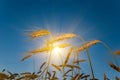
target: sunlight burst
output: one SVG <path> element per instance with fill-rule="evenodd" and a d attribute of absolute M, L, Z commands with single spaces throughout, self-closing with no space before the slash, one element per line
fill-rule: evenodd
<path fill-rule="evenodd" d="M 53 53 L 56 54 L 60 53 L 61 49 L 57 46 L 53 48 Z"/>

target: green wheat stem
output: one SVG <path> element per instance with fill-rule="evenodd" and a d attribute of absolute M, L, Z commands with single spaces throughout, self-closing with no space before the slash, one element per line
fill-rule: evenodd
<path fill-rule="evenodd" d="M 88 51 L 88 49 L 86 49 L 86 51 L 89 63 L 92 75 L 93 80 L 95 79 L 94 74 L 94 70 L 93 69 L 91 60 L 90 55 Z M 86 43 L 83 37 L 81 36 L 76 36 L 81 39 L 83 43 L 83 45 Z"/>

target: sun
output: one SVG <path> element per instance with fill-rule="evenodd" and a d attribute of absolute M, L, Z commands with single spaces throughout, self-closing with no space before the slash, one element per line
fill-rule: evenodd
<path fill-rule="evenodd" d="M 57 54 L 61 52 L 61 49 L 57 46 L 55 47 L 54 47 L 52 52 L 55 54 Z"/>

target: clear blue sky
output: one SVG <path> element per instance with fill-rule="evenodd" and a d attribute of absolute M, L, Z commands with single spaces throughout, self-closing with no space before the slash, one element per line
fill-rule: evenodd
<path fill-rule="evenodd" d="M 56 32 L 74 32 L 74 33 L 82 35 L 86 40 L 90 40 L 97 39 L 101 40 L 105 42 L 115 51 L 119 49 L 120 49 L 120 1 L 118 0 L 0 0 L 0 69 L 1 71 L 4 67 L 5 68 L 14 72 L 20 72 L 32 70 L 32 67 L 31 60 L 27 60 L 26 62 L 21 63 L 20 60 L 23 56 L 22 52 L 23 53 L 28 51 L 32 48 L 35 48 L 37 44 L 33 41 L 31 42 L 27 36 L 24 31 L 27 30 L 33 30 L 35 29 L 34 25 L 41 29 L 48 29 L 52 30 Z M 111 58 L 108 51 L 102 46 L 98 44 L 98 46 L 93 46 L 95 47 L 90 48 L 90 51 L 92 58 L 93 65 L 96 77 L 102 80 L 102 76 L 104 72 L 106 72 L 108 76 L 112 79 L 114 75 L 120 75 L 115 71 L 114 71 L 106 64 Z M 88 66 L 90 65 L 86 64 L 83 64 L 86 73 L 90 71 Z"/>

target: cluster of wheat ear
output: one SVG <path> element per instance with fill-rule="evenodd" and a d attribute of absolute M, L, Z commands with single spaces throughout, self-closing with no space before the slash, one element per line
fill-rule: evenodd
<path fill-rule="evenodd" d="M 87 42 L 80 36 L 79 37 L 82 41 L 83 44 L 80 47 L 72 46 L 71 43 L 62 43 L 59 42 L 66 40 L 68 40 L 74 38 L 78 38 L 76 34 L 70 33 L 68 33 L 56 36 L 55 38 L 50 31 L 46 30 L 38 30 L 30 33 L 29 36 L 34 39 L 35 38 L 41 37 L 47 35 L 51 36 L 47 38 L 46 39 L 47 43 L 45 43 L 44 47 L 31 50 L 27 55 L 23 57 L 21 61 L 25 61 L 27 59 L 32 57 L 33 56 L 43 52 L 48 53 L 46 54 L 50 56 L 48 56 L 47 61 L 43 62 L 40 67 L 38 71 L 36 73 L 35 71 L 33 72 L 15 73 L 13 73 L 4 69 L 1 73 L 0 71 L 0 80 L 99 80 L 95 77 L 93 70 L 92 64 L 89 52 L 88 53 L 88 48 L 89 48 L 94 45 L 98 43 L 102 43 L 108 49 L 113 53 L 115 53 L 112 55 L 120 55 L 120 50 L 116 51 L 117 52 L 112 52 L 111 50 L 106 44 L 99 40 L 94 40 Z M 69 47 L 67 55 L 63 57 L 63 56 L 59 54 L 60 59 L 61 57 L 61 62 L 63 62 L 59 64 L 51 63 L 52 50 L 56 47 L 67 49 L 65 48 Z M 91 74 L 89 74 L 81 72 L 81 66 L 79 64 L 82 62 L 86 63 L 86 60 L 82 59 L 79 58 L 79 53 L 82 51 L 86 51 L 88 58 L 88 62 L 89 62 L 92 75 L 92 79 L 91 78 Z M 110 67 L 116 71 L 120 72 L 120 67 L 117 65 L 111 62 L 109 63 L 108 63 Z M 109 80 L 106 73 L 104 73 L 104 80 Z M 120 80 L 120 78 L 116 76 L 115 75 L 115 80 Z M 50 68 L 50 66 L 53 67 L 54 70 L 51 71 Z M 62 74 L 62 77 L 59 77 L 58 74 Z M 61 44 L 55 44 L 58 43 L 59 43 Z M 35 64 L 32 65 L 35 66 Z M 74 56 L 75 54 L 76 56 Z M 77 52 L 77 55 L 76 54 Z"/>

